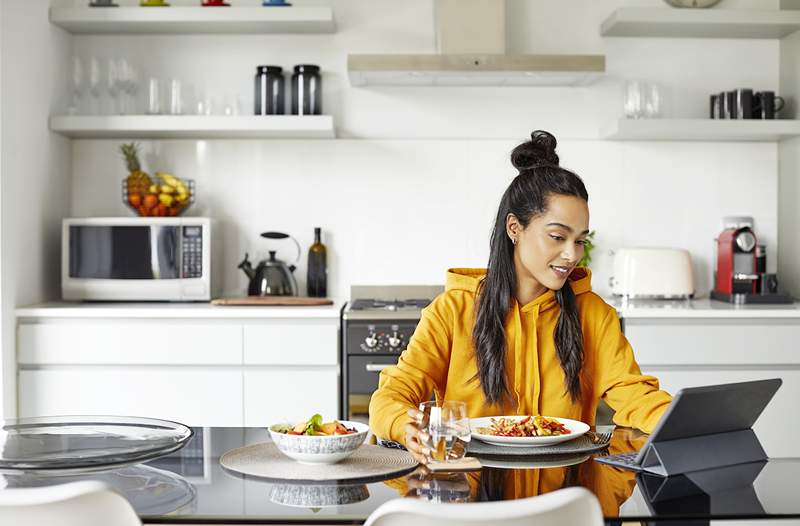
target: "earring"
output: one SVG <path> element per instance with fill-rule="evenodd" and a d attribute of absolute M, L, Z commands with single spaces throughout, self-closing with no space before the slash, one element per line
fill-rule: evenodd
<path fill-rule="evenodd" d="M 518 244 L 517 243 L 517 239 L 515 238 L 511 238 L 513 246 L 514 245 Z"/>

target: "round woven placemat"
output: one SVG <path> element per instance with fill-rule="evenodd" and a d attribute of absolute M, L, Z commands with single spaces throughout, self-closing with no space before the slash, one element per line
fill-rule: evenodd
<path fill-rule="evenodd" d="M 363 445 L 351 455 L 338 463 L 316 465 L 299 463 L 280 452 L 272 442 L 266 442 L 230 450 L 219 459 L 224 468 L 247 475 L 276 480 L 307 481 L 329 481 L 386 478 L 416 469 L 417 463 L 407 451 L 391 449 L 373 445 Z"/>
<path fill-rule="evenodd" d="M 608 443 L 598 444 L 594 443 L 585 435 L 572 440 L 549 446 L 533 447 L 514 447 L 494 445 L 473 438 L 468 445 L 467 452 L 474 455 L 492 455 L 525 456 L 529 457 L 536 456 L 573 455 L 579 453 L 588 453 L 602 450 L 608 447 Z"/>

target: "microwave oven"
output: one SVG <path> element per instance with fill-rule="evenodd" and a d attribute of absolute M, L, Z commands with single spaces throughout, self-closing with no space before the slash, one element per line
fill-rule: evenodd
<path fill-rule="evenodd" d="M 191 217 L 137 217 L 133 218 L 70 218 L 62 220 L 62 298 L 68 300 L 129 301 L 208 301 L 211 297 L 211 222 L 209 218 Z"/>

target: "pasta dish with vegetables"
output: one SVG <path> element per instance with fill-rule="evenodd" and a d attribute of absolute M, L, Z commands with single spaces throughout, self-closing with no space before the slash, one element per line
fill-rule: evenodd
<path fill-rule="evenodd" d="M 527 416 L 521 419 L 507 418 L 491 418 L 491 424 L 487 427 L 481 427 L 476 430 L 480 433 L 487 435 L 510 437 L 529 437 L 556 436 L 570 434 L 570 430 L 563 424 L 554 419 L 547 418 L 538 416 Z"/>

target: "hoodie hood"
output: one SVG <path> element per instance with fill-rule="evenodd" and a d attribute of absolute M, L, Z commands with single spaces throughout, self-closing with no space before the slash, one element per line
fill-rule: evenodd
<path fill-rule="evenodd" d="M 460 290 L 475 294 L 481 281 L 485 278 L 487 269 L 477 268 L 452 268 L 447 271 L 445 291 Z M 591 269 L 584 267 L 577 267 L 570 274 L 568 278 L 573 291 L 575 295 L 583 294 L 591 291 Z M 558 304 L 553 290 L 548 290 L 547 292 L 538 297 L 527 305 L 523 306 L 523 310 L 527 310 L 528 307 L 536 304 L 540 305 L 540 311 Z"/>

